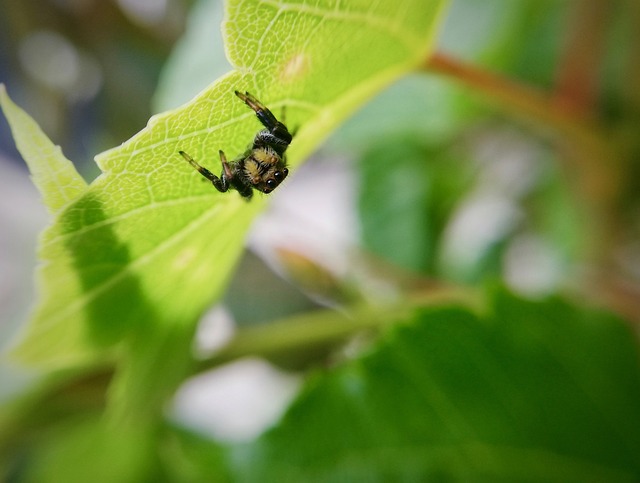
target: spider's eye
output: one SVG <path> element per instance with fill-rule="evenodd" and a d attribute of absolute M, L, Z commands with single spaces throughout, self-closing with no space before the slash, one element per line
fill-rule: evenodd
<path fill-rule="evenodd" d="M 266 181 L 266 186 L 270 189 L 274 189 L 277 185 L 276 181 L 274 179 L 270 179 Z"/>
<path fill-rule="evenodd" d="M 288 173 L 288 169 L 286 168 L 284 168 L 283 171 L 283 179 L 287 177 Z"/>
<path fill-rule="evenodd" d="M 281 181 L 283 178 L 283 173 L 279 171 L 277 171 L 274 173 L 274 177 L 277 181 Z"/>

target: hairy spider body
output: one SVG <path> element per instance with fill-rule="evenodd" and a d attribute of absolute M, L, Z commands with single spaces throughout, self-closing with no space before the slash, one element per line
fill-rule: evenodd
<path fill-rule="evenodd" d="M 225 192 L 231 189 L 235 189 L 244 197 L 248 199 L 252 197 L 254 189 L 264 193 L 271 193 L 288 175 L 285 152 L 292 140 L 292 135 L 284 124 L 276 119 L 269 109 L 248 92 L 242 93 L 235 91 L 236 95 L 249 107 L 254 110 L 259 121 L 266 127 L 257 133 L 253 141 L 244 153 L 233 160 L 228 161 L 223 151 L 219 151 L 220 158 L 223 168 L 220 178 L 199 164 L 184 151 L 179 151 L 180 155 L 196 169 L 202 176 L 211 181 L 214 187 L 221 192 Z"/>

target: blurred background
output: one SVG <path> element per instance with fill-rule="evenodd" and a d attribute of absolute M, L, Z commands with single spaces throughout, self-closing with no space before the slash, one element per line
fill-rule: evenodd
<path fill-rule="evenodd" d="M 256 222 L 248 243 L 248 250 L 225 297 L 203 320 L 199 343 L 208 351 L 240 326 L 263 323 L 322 306 L 339 306 L 365 301 L 392 302 L 404 294 L 445 285 L 478 286 L 497 279 L 518 293 L 535 298 L 554 293 L 581 293 L 589 283 L 594 239 L 590 216 L 576 191 L 564 155 L 543 131 L 505 115 L 488 101 L 435 74 L 416 73 L 388 88 L 336 132 L 325 146 L 270 197 L 269 210 Z M 220 0 L 0 0 L 0 77 L 14 101 L 28 111 L 88 181 L 98 175 L 93 156 L 128 139 L 145 126 L 150 115 L 182 104 L 229 69 L 219 29 L 224 14 Z M 572 20 L 584 2 L 560 0 L 453 0 L 438 42 L 441 52 L 551 93 L 558 85 L 559 69 L 571 40 Z M 257 360 L 245 360 L 188 382 L 176 399 L 176 417 L 224 439 L 252 438 L 275 417 L 294 393 L 300 379 Z M 33 271 L 38 233 L 48 221 L 24 164 L 16 150 L 4 117 L 0 117 L 0 340 L 4 347 L 26 318 L 34 301 Z M 595 114 L 630 139 L 628 152 L 638 153 L 638 103 L 628 85 L 628 73 L 637 67 L 639 47 L 631 40 L 638 9 L 632 1 L 600 2 L 607 17 L 592 59 L 597 64 Z M 640 253 L 637 181 L 629 180 L 619 197 L 620 221 L 628 230 L 604 255 L 624 281 L 618 308 L 627 315 L 639 313 L 634 300 L 640 278 Z M 14 373 L 0 374 L 2 392 L 5 397 L 19 381 Z"/>

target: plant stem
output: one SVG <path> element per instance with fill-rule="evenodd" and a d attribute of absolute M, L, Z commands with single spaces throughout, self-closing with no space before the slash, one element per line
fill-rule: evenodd
<path fill-rule="evenodd" d="M 447 288 L 423 293 L 417 293 L 398 304 L 382 307 L 367 305 L 352 308 L 343 311 L 327 310 L 296 316 L 267 324 L 250 327 L 240 330 L 228 345 L 211 357 L 200 361 L 193 373 L 199 373 L 233 360 L 248 356 L 265 358 L 275 362 L 284 367 L 298 369 L 318 360 L 354 334 L 362 332 L 376 333 L 390 325 L 410 320 L 416 308 L 451 304 L 463 305 L 474 311 L 482 311 L 481 298 L 473 291 L 454 288 Z"/>
<path fill-rule="evenodd" d="M 587 117 L 583 110 L 575 107 L 574 103 L 565 101 L 533 87 L 509 79 L 463 62 L 441 53 L 436 53 L 423 64 L 424 69 L 430 72 L 450 77 L 472 89 L 511 114 L 534 122 L 538 128 L 549 133 L 555 134 L 559 133 L 568 134 L 579 139 L 603 136 L 602 129 L 592 118 Z"/>
<path fill-rule="evenodd" d="M 612 262 L 624 237 L 625 224 L 619 209 L 620 198 L 625 180 L 625 157 L 618 149 L 616 133 L 605 128 L 587 115 L 591 111 L 595 86 L 593 79 L 587 82 L 580 92 L 569 98 L 562 97 L 561 92 L 567 92 L 566 87 L 560 88 L 557 94 L 550 95 L 532 87 L 521 84 L 437 53 L 423 63 L 424 70 L 450 77 L 479 93 L 502 110 L 514 116 L 528 120 L 536 129 L 554 139 L 563 149 L 567 178 L 577 189 L 583 211 L 588 218 L 587 259 L 593 269 L 588 281 L 583 281 L 582 288 L 592 300 L 599 300 L 625 316 L 640 321 L 640 313 L 637 309 L 631 310 L 629 301 L 639 292 L 636 284 L 612 269 Z M 561 75 L 563 85 L 580 72 L 586 75 L 586 68 L 582 63 L 578 62 Z M 590 20 L 584 19 L 585 24 L 591 24 L 594 11 L 584 13 Z M 640 19 L 640 7 L 634 5 L 631 10 Z M 636 34 L 636 47 L 640 52 L 640 35 Z M 633 72 L 640 77 L 640 68 Z M 596 68 L 588 76 L 595 75 Z M 628 287 L 621 291 L 620 286 Z"/>
<path fill-rule="evenodd" d="M 472 89 L 503 109 L 522 118 L 532 119 L 543 125 L 563 129 L 576 129 L 577 115 L 566 106 L 562 107 L 554 103 L 550 96 L 532 87 L 524 85 L 453 58 L 441 53 L 436 52 L 422 65 L 426 71 L 450 77 Z"/>
<path fill-rule="evenodd" d="M 640 111 L 640 84 L 640 55 L 640 3 L 636 0 L 627 0 L 627 9 L 630 20 L 630 41 L 629 50 L 627 56 L 627 61 L 625 81 L 623 87 L 625 94 L 632 103 L 634 111 Z"/>
<path fill-rule="evenodd" d="M 607 38 L 608 26 L 612 18 L 613 10 L 617 2 L 609 0 L 574 0 L 571 8 L 567 35 L 558 67 L 555 91 L 555 104 L 564 104 L 571 107 L 575 111 L 586 115 L 593 112 L 596 106 L 599 89 L 602 60 L 605 49 L 605 43 Z"/>
<path fill-rule="evenodd" d="M 457 60 L 440 53 L 436 53 L 424 62 L 423 67 L 426 71 L 450 77 L 471 88 L 506 112 L 529 121 L 539 130 L 565 146 L 571 155 L 570 162 L 566 167 L 572 179 L 576 180 L 580 196 L 597 211 L 604 209 L 608 211 L 619 192 L 620 176 L 619 168 L 620 162 L 619 155 L 609 141 L 606 130 L 592 119 L 585 118 L 583 113 L 576 110 L 571 102 L 565 102 L 532 87 L 524 85 Z"/>

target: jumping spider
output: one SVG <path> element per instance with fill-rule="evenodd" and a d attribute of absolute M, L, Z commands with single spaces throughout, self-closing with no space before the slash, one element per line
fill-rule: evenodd
<path fill-rule="evenodd" d="M 249 107 L 254 110 L 259 120 L 266 128 L 257 133 L 252 143 L 243 154 L 228 162 L 223 150 L 219 151 L 223 170 L 219 178 L 199 164 L 183 151 L 179 151 L 180 155 L 196 169 L 202 176 L 211 181 L 214 187 L 221 192 L 225 192 L 231 189 L 235 189 L 244 197 L 248 199 L 252 197 L 254 189 L 266 193 L 272 192 L 288 175 L 285 152 L 292 140 L 292 135 L 284 124 L 276 119 L 270 110 L 248 92 L 242 93 L 235 91 L 236 95 Z"/>

